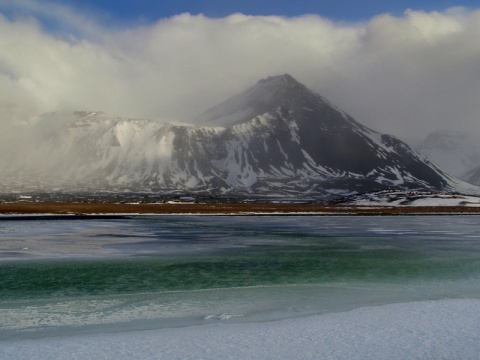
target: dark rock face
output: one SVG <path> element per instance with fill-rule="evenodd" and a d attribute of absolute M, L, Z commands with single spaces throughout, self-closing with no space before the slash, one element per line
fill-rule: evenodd
<path fill-rule="evenodd" d="M 148 120 L 131 120 L 111 117 L 105 114 L 78 113 L 74 119 L 38 147 L 41 154 L 62 151 L 62 157 L 52 156 L 51 162 L 43 163 L 38 175 L 40 179 L 53 174 L 58 187 L 74 184 L 76 189 L 87 189 L 92 186 L 99 186 L 107 190 L 126 188 L 142 191 L 222 194 L 243 194 L 293 196 L 297 197 L 310 196 L 323 198 L 390 188 L 405 189 L 421 188 L 429 190 L 456 191 L 463 186 L 461 182 L 447 174 L 415 152 L 407 145 L 394 137 L 380 134 L 364 126 L 288 75 L 282 75 L 259 81 L 255 86 L 198 116 L 197 121 L 204 123 L 205 127 L 176 125 Z"/>
<path fill-rule="evenodd" d="M 220 167 L 230 158 L 239 166 L 226 172 L 235 170 L 235 175 L 239 180 L 233 188 L 257 192 L 278 192 L 282 187 L 285 191 L 303 193 L 308 192 L 324 195 L 337 191 L 345 193 L 393 187 L 404 188 L 423 188 L 444 190 L 450 187 L 452 179 L 415 152 L 407 145 L 394 137 L 377 133 L 361 125 L 348 115 L 333 106 L 319 95 L 314 93 L 288 75 L 283 75 L 260 81 L 256 86 L 208 111 L 201 118 L 213 117 L 210 122 L 228 126 L 225 132 L 215 140 L 217 152 L 215 158 Z M 256 182 L 249 188 L 239 175 L 249 170 L 256 178 Z M 250 119 L 246 120 L 238 116 L 246 113 Z"/>

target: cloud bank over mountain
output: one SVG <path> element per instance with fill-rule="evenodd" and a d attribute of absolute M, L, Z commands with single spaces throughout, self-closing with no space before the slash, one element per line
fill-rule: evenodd
<path fill-rule="evenodd" d="M 480 11 L 455 8 L 442 13 L 407 11 L 401 18 L 383 14 L 362 23 L 337 23 L 313 14 L 294 18 L 233 14 L 223 18 L 210 18 L 200 15 L 183 14 L 151 24 L 120 24 L 109 21 L 105 14 L 94 14 L 63 6 L 29 0 L 20 0 L 11 2 L 0 1 L 0 91 L 0 120 L 3 146 L 14 141 L 7 129 L 13 127 L 15 133 L 24 132 L 33 117 L 46 112 L 80 110 L 104 111 L 116 115 L 171 120 L 190 121 L 205 109 L 242 90 L 260 78 L 287 72 L 345 110 L 362 123 L 378 131 L 402 137 L 422 136 L 435 129 L 459 129 L 479 132 L 480 94 L 479 68 L 480 60 Z"/>

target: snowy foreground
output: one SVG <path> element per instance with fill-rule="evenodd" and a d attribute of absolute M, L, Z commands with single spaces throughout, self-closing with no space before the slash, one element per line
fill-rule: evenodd
<path fill-rule="evenodd" d="M 67 336 L 55 338 L 0 341 L 0 358 L 5 359 L 215 359 L 464 359 L 480 359 L 480 299 L 458 299 L 395 304 L 362 308 L 346 312 L 272 322 L 229 324 L 227 320 L 216 324 L 135 332 L 113 333 Z"/>

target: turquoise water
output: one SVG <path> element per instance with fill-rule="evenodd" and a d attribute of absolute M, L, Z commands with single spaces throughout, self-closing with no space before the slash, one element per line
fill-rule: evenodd
<path fill-rule="evenodd" d="M 142 329 L 208 323 L 214 321 L 259 321 L 345 310 L 360 306 L 428 299 L 480 297 L 480 217 L 454 216 L 213 216 L 147 216 L 117 219 L 0 221 L 0 338 L 48 336 L 66 332 L 101 331 L 105 329 Z"/>

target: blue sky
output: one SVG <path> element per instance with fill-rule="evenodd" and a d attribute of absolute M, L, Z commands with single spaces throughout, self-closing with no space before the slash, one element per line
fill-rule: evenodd
<path fill-rule="evenodd" d="M 389 13 L 396 16 L 402 15 L 406 9 L 429 11 L 443 11 L 448 8 L 459 6 L 470 8 L 478 7 L 478 1 L 436 0 L 391 0 L 387 1 L 383 0 L 298 0 L 294 1 L 288 0 L 114 0 L 49 0 L 50 3 L 69 6 L 82 11 L 99 14 L 104 18 L 113 21 L 142 22 L 154 22 L 160 19 L 187 12 L 193 14 L 203 14 L 208 17 L 222 17 L 238 12 L 248 15 L 277 15 L 290 17 L 308 14 L 316 14 L 337 21 L 365 21 L 378 14 Z M 18 0 L 9 0 L 14 4 Z"/>
<path fill-rule="evenodd" d="M 240 12 L 249 15 L 271 15 L 294 16 L 309 14 L 316 14 L 336 20 L 351 21 L 363 20 L 382 13 L 390 13 L 394 15 L 400 15 L 407 9 L 431 11 L 436 10 L 442 11 L 449 7 L 478 5 L 478 1 L 428 0 L 419 1 L 415 0 L 334 0 L 251 0 L 128 0 L 65 0 L 56 2 L 70 5 L 81 8 L 89 8 L 93 10 L 102 11 L 118 19 L 144 19 L 148 21 L 153 21 L 185 12 L 196 14 L 201 13 L 209 17 L 222 17 L 236 12 Z"/>
<path fill-rule="evenodd" d="M 431 131 L 444 129 L 480 131 L 480 67 L 480 5 L 472 1 L 411 1 L 347 0 L 325 1 L 303 0 L 293 1 L 253 0 L 236 1 L 218 0 L 163 1 L 143 0 L 0 0 L 0 136 L 7 134 L 2 125 L 25 121 L 45 112 L 81 110 L 106 112 L 121 116 L 190 121 L 201 112 L 269 76 L 288 73 L 347 112 L 359 121 L 375 130 L 405 138 L 410 136 L 423 137 Z"/>

